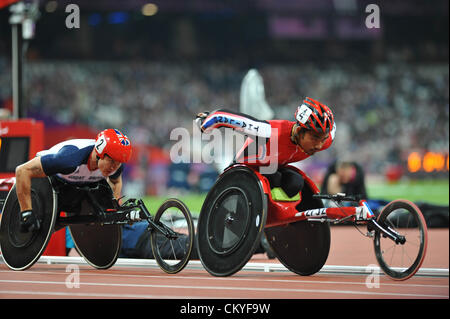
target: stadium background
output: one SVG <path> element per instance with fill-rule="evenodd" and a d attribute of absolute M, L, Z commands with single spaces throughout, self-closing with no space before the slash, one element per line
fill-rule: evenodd
<path fill-rule="evenodd" d="M 25 44 L 23 64 L 23 117 L 41 121 L 45 124 L 44 146 L 49 147 L 57 142 L 73 137 L 95 137 L 96 132 L 107 127 L 121 128 L 134 142 L 135 149 L 132 160 L 125 172 L 124 194 L 131 196 L 151 196 L 150 207 L 157 207 L 159 199 L 173 195 L 184 197 L 193 211 L 198 211 L 205 193 L 219 173 L 215 166 L 204 164 L 172 164 L 168 153 L 175 142 L 168 139 L 173 128 L 184 127 L 192 131 L 192 120 L 196 113 L 221 107 L 239 111 L 241 82 L 250 68 L 257 68 L 264 81 L 266 100 L 275 113 L 275 118 L 292 119 L 295 108 L 304 96 L 316 98 L 333 108 L 338 128 L 334 146 L 299 165 L 319 184 L 328 165 L 338 158 L 351 159 L 361 164 L 367 173 L 369 197 L 402 197 L 448 205 L 449 126 L 448 1 L 428 1 L 286 0 L 219 1 L 193 0 L 136 1 L 40 1 L 35 37 Z M 0 10 L 0 106 L 3 121 L 11 115 L 12 108 L 10 11 L 7 7 Z M 368 29 L 364 23 L 368 14 L 364 9 L 373 2 L 380 7 L 380 28 Z M 73 2 L 80 8 L 80 28 L 67 29 L 65 8 Z"/>

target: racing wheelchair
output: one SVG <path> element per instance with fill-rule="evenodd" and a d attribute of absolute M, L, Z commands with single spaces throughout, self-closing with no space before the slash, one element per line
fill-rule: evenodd
<path fill-rule="evenodd" d="M 205 269 L 214 276 L 229 276 L 240 270 L 249 261 L 260 241 L 261 236 L 265 236 L 276 257 L 289 270 L 300 275 L 311 275 L 319 271 L 326 262 L 330 248 L 330 224 L 350 223 L 355 225 L 364 224 L 368 226 L 366 236 L 372 238 L 377 261 L 384 273 L 395 280 L 406 280 L 415 274 L 420 267 L 426 254 L 427 240 L 427 227 L 423 216 L 417 206 L 407 200 L 396 200 L 385 206 L 377 217 L 368 207 L 371 215 L 366 221 L 356 218 L 366 201 L 358 201 L 356 197 L 343 194 L 329 195 L 321 195 L 315 184 L 304 172 L 293 166 L 286 166 L 289 173 L 300 176 L 304 183 L 302 189 L 293 196 L 277 196 L 275 190 L 283 192 L 282 188 L 271 186 L 267 177 L 259 172 L 257 168 L 247 165 L 234 163 L 221 174 L 205 198 L 197 224 L 197 244 L 199 257 Z M 325 208 L 322 200 L 328 200 L 334 203 L 334 207 Z M 342 202 L 353 202 L 358 204 L 351 206 L 344 206 Z"/>
<path fill-rule="evenodd" d="M 83 186 L 76 186 L 66 183 L 54 176 L 42 178 L 32 178 L 31 194 L 33 210 L 40 221 L 41 229 L 31 232 L 21 232 L 19 223 L 20 207 L 17 197 L 15 184 L 11 189 L 4 203 L 0 226 L 0 247 L 4 260 L 8 267 L 14 270 L 24 270 L 29 268 L 37 261 L 44 251 L 53 232 L 68 226 L 77 251 L 85 260 L 89 264 L 98 269 L 107 269 L 114 265 L 120 253 L 122 238 L 122 230 L 121 225 L 143 220 L 148 221 L 148 229 L 151 233 L 150 237 L 153 256 L 162 270 L 171 274 L 180 272 L 188 263 L 193 247 L 195 230 L 191 214 L 187 206 L 178 199 L 169 199 L 162 203 L 153 217 L 142 200 L 129 199 L 120 205 L 118 200 L 114 198 L 111 188 L 105 181 Z"/>

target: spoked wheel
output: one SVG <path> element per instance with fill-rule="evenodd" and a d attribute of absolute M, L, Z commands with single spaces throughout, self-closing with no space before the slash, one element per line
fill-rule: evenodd
<path fill-rule="evenodd" d="M 381 226 L 391 231 L 401 235 L 400 239 L 397 243 L 378 230 L 375 232 L 374 245 L 376 257 L 379 264 L 384 273 L 395 280 L 406 280 L 415 274 L 422 264 L 426 253 L 427 243 L 427 228 L 425 220 L 419 208 L 414 204 L 406 200 L 397 200 L 388 204 L 382 211 L 377 221 Z"/>
<path fill-rule="evenodd" d="M 174 274 L 179 272 L 188 264 L 193 247 L 194 242 L 195 230 L 191 214 L 189 210 L 185 204 L 179 200 L 175 199 L 168 199 L 161 205 L 156 214 L 154 219 L 155 223 L 163 227 L 167 234 L 164 234 L 154 228 L 151 234 L 151 244 L 153 255 L 161 269 L 170 274 Z"/>

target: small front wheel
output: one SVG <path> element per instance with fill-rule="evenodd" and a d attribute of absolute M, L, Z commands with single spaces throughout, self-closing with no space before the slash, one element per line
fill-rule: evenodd
<path fill-rule="evenodd" d="M 154 228 L 151 233 L 151 244 L 153 255 L 161 269 L 170 274 L 175 274 L 182 270 L 187 264 L 190 258 L 194 243 L 195 230 L 191 214 L 188 208 L 184 203 L 177 199 L 167 199 L 160 207 L 155 215 L 154 222 L 162 228 L 162 232 Z"/>
<path fill-rule="evenodd" d="M 374 242 L 375 252 L 378 263 L 385 274 L 395 280 L 405 280 L 413 276 L 418 270 L 422 264 L 426 253 L 427 243 L 427 228 L 425 220 L 419 208 L 412 202 L 405 200 L 395 200 L 384 207 L 377 220 L 378 224 L 393 233 L 397 233 L 402 240 L 395 242 L 378 229 L 375 233 Z"/>

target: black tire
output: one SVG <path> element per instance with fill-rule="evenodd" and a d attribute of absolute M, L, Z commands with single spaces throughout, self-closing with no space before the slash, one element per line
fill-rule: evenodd
<path fill-rule="evenodd" d="M 197 244 L 199 257 L 205 269 L 214 276 L 229 276 L 240 270 L 249 260 L 260 243 L 260 239 L 264 228 L 267 216 L 267 198 L 258 179 L 248 167 L 233 167 L 221 175 L 206 197 L 199 217 L 197 229 Z"/>
<path fill-rule="evenodd" d="M 71 224 L 69 229 L 77 251 L 85 260 L 89 264 L 97 269 L 108 269 L 114 265 L 120 253 L 122 240 L 122 227 L 118 225 L 84 224 Z M 96 215 L 100 213 L 99 209 L 103 211 L 114 206 L 112 191 L 105 181 L 106 186 L 99 189 L 91 191 L 91 193 L 101 207 L 96 209 L 87 196 L 84 196 L 85 192 L 75 189 L 71 189 L 70 185 L 66 185 L 67 189 L 65 195 L 60 197 L 60 201 L 69 202 L 70 195 L 78 196 L 81 200 L 79 211 L 74 213 L 77 215 Z"/>
<path fill-rule="evenodd" d="M 384 207 L 376 221 L 384 228 L 389 227 L 407 239 L 404 243 L 395 243 L 391 238 L 386 238 L 382 232 L 378 230 L 375 231 L 374 246 L 376 258 L 383 272 L 394 280 L 405 280 L 413 276 L 418 270 L 422 264 L 426 253 L 428 239 L 427 234 L 427 226 L 424 218 L 419 208 L 412 202 L 405 200 L 394 200 Z"/>
<path fill-rule="evenodd" d="M 168 199 L 161 205 L 156 213 L 154 220 L 157 225 L 165 225 L 165 228 L 170 228 L 176 236 L 172 238 L 167 237 L 154 228 L 151 233 L 151 244 L 153 255 L 161 269 L 167 273 L 174 274 L 179 272 L 187 266 L 194 245 L 195 229 L 191 214 L 187 206 L 181 201 L 177 199 Z"/>
<path fill-rule="evenodd" d="M 328 222 L 303 221 L 294 222 L 294 223 L 266 228 L 265 232 L 268 242 L 279 261 L 291 271 L 297 274 L 304 276 L 312 275 L 320 270 L 326 262 L 329 253 L 331 240 L 330 227 Z M 320 208 L 324 207 L 322 201 L 312 197 L 313 192 L 308 184 L 305 183 L 302 192 L 302 200 L 299 206 L 297 206 L 298 211 L 302 211 L 310 209 Z"/>
<path fill-rule="evenodd" d="M 12 187 L 6 199 L 1 218 L 0 231 L 0 246 L 3 258 L 8 267 L 14 270 L 24 270 L 29 268 L 37 261 L 44 251 L 53 233 L 57 216 L 57 198 L 55 193 L 48 178 L 32 178 L 31 195 L 33 212 L 40 221 L 40 229 L 34 232 L 20 233 L 19 228 L 20 208 L 16 192 L 16 184 Z"/>
<path fill-rule="evenodd" d="M 75 224 L 69 226 L 70 233 L 74 242 L 77 251 L 85 260 L 88 264 L 97 269 L 108 269 L 114 265 L 120 253 L 122 238 L 122 228 L 118 225 L 105 225 L 93 224 L 91 225 Z"/>
<path fill-rule="evenodd" d="M 279 261 L 291 271 L 302 276 L 308 276 L 320 271 L 327 259 L 330 247 L 330 228 L 328 223 L 301 221 L 285 225 L 270 227 L 265 230 L 265 234 L 272 249 Z"/>

